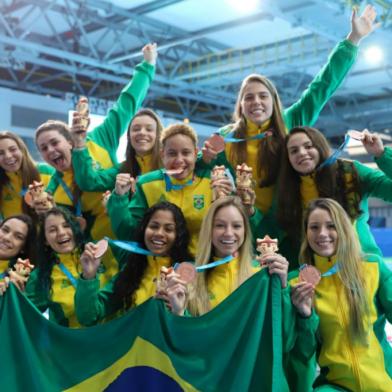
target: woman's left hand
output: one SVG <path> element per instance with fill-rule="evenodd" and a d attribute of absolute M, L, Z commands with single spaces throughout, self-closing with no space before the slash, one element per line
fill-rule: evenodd
<path fill-rule="evenodd" d="M 289 263 L 286 258 L 279 254 L 275 253 L 276 254 L 266 255 L 261 258 L 261 263 L 266 264 L 270 275 L 277 274 L 281 280 L 282 288 L 287 288 L 287 281 L 288 269 Z"/>
<path fill-rule="evenodd" d="M 370 133 L 366 128 L 362 133 L 364 138 L 362 141 L 363 145 L 368 153 L 368 154 L 372 155 L 377 158 L 379 158 L 384 152 L 384 146 L 381 138 L 378 134 L 374 133 Z"/>

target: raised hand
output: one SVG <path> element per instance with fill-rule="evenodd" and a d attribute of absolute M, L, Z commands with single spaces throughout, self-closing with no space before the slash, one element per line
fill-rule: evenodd
<path fill-rule="evenodd" d="M 363 145 L 368 153 L 369 154 L 377 158 L 379 158 L 384 152 L 384 147 L 383 142 L 381 138 L 378 134 L 372 133 L 371 133 L 366 129 L 362 132 L 363 136 L 363 140 L 362 141 Z"/>
<path fill-rule="evenodd" d="M 120 173 L 116 175 L 115 192 L 118 195 L 124 195 L 130 191 L 130 190 L 134 191 L 135 189 L 135 179 L 128 173 Z"/>
<path fill-rule="evenodd" d="M 71 130 L 71 134 L 73 139 L 75 149 L 76 148 L 84 148 L 85 146 L 86 139 L 88 126 L 90 121 L 90 119 L 88 119 L 87 124 L 84 117 L 79 113 L 75 111 L 73 114 Z"/>
<path fill-rule="evenodd" d="M 158 54 L 157 49 L 157 44 L 155 43 L 150 43 L 146 45 L 142 48 L 142 49 L 144 60 L 148 63 L 152 65 L 155 65 Z"/>
<path fill-rule="evenodd" d="M 314 288 L 313 284 L 306 282 L 299 282 L 298 284 L 292 287 L 291 292 L 291 299 L 293 304 L 296 308 L 299 314 L 304 317 L 309 317 L 312 312 L 312 301 L 314 294 Z"/>
<path fill-rule="evenodd" d="M 96 259 L 95 254 L 97 250 L 97 245 L 91 242 L 87 243 L 82 254 L 80 258 L 81 263 L 83 272 L 82 271 L 83 278 L 88 280 L 91 279 L 95 279 L 97 271 L 101 263 L 102 256 Z"/>
<path fill-rule="evenodd" d="M 355 8 L 353 8 L 351 18 L 351 31 L 346 38 L 356 45 L 358 45 L 361 39 L 362 39 L 368 35 L 374 30 L 378 28 L 382 24 L 378 23 L 374 23 L 377 15 L 376 9 L 372 5 L 368 4 L 365 8 L 360 16 L 357 16 L 357 12 Z"/>

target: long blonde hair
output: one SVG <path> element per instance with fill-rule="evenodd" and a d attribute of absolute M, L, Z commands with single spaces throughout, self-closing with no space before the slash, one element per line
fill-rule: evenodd
<path fill-rule="evenodd" d="M 206 215 L 204 216 L 200 231 L 195 265 L 199 266 L 207 264 L 211 261 L 214 251 L 212 241 L 212 234 L 215 216 L 220 209 L 229 206 L 234 206 L 240 213 L 244 222 L 244 228 L 245 234 L 243 243 L 239 249 L 239 266 L 237 287 L 252 275 L 251 267 L 252 257 L 252 237 L 248 217 L 240 199 L 238 197 L 228 196 L 219 199 L 212 203 Z M 208 275 L 214 269 L 210 269 L 205 272 L 198 273 L 194 289 L 194 293 L 189 302 L 189 310 L 194 316 L 203 314 L 209 311 L 210 307 L 208 293 Z"/>
<path fill-rule="evenodd" d="M 366 283 L 364 277 L 364 271 L 361 254 L 361 248 L 352 224 L 345 210 L 334 200 L 327 198 L 320 198 L 312 201 L 305 212 L 304 217 L 304 233 L 307 233 L 308 222 L 311 214 L 317 209 L 321 209 L 328 212 L 335 226 L 338 238 L 335 256 L 339 264 L 339 270 L 337 273 L 345 288 L 345 294 L 348 302 L 350 319 L 349 328 L 350 336 L 356 341 L 363 343 L 367 342 L 367 333 L 369 325 L 369 318 L 370 308 L 366 293 Z M 300 255 L 301 263 L 314 264 L 314 252 L 311 248 L 307 239 L 307 235 L 305 235 L 301 246 Z"/>

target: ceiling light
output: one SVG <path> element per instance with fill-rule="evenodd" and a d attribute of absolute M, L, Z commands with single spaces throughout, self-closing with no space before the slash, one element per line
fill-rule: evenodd
<path fill-rule="evenodd" d="M 383 53 L 382 49 L 378 46 L 371 46 L 366 49 L 365 54 L 366 61 L 371 64 L 378 64 L 382 61 L 383 57 Z"/>
<path fill-rule="evenodd" d="M 226 0 L 229 5 L 237 11 L 241 13 L 248 13 L 254 11 L 256 11 L 260 2 L 260 0 Z"/>

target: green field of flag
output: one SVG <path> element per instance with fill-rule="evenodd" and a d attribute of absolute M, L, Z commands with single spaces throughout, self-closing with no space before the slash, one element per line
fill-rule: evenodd
<path fill-rule="evenodd" d="M 185 390 L 216 391 L 288 391 L 282 367 L 282 308 L 280 281 L 275 275 L 271 280 L 266 271 L 261 271 L 248 280 L 221 304 L 213 310 L 201 317 L 179 317 L 171 314 L 160 300 L 152 299 L 119 318 L 98 326 L 76 330 L 68 329 L 54 324 L 45 319 L 13 285 L 0 299 L 0 341 L 1 353 L 0 376 L 2 392 L 15 391 L 133 391 L 152 390 L 175 391 Z"/>

